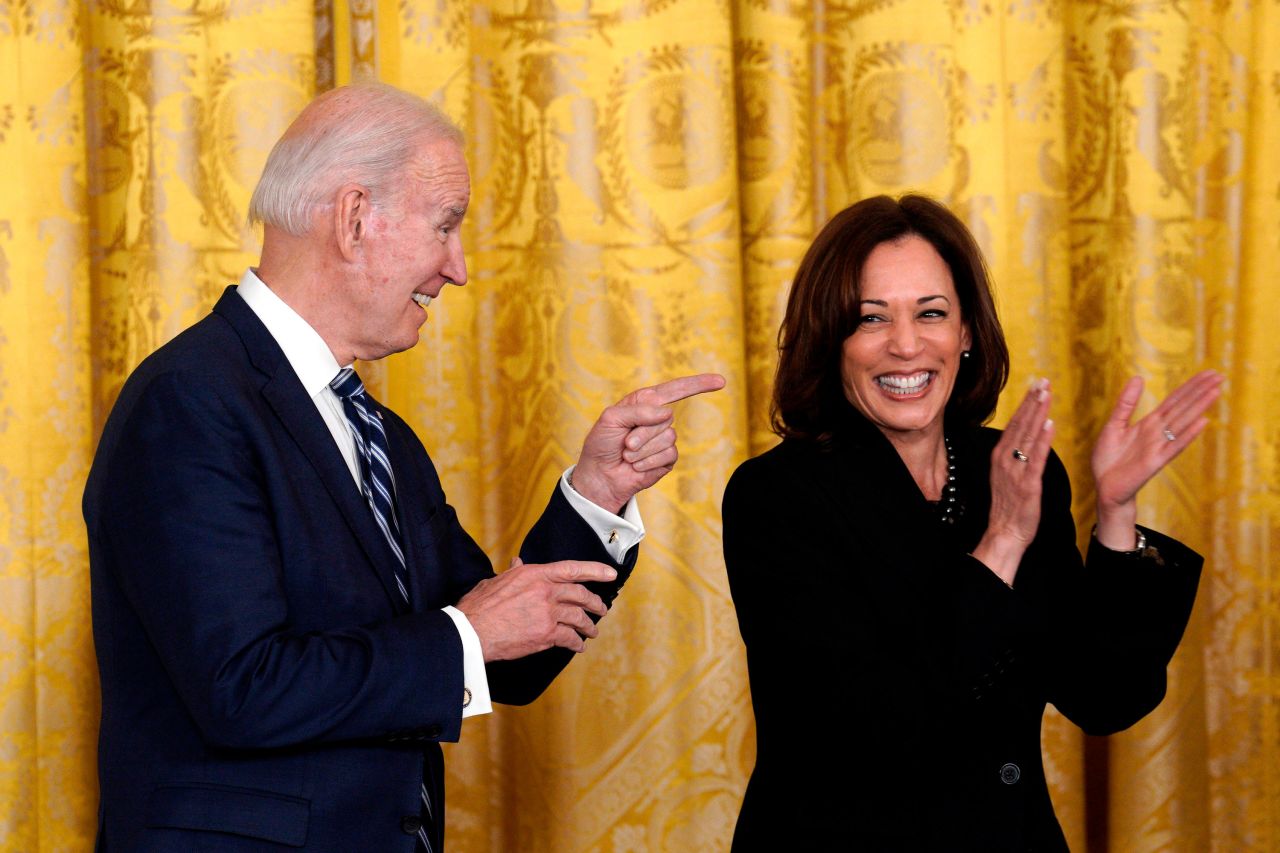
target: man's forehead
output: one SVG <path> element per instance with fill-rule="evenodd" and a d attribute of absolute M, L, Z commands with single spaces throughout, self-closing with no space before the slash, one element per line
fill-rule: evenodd
<path fill-rule="evenodd" d="M 418 146 L 417 155 L 414 159 L 416 168 L 435 172 L 467 174 L 467 165 L 465 155 L 461 146 L 452 140 L 436 138 L 427 140 Z"/>
<path fill-rule="evenodd" d="M 463 216 L 469 202 L 470 189 L 469 172 L 461 146 L 449 140 L 435 139 L 422 144 L 411 168 L 412 177 L 421 183 L 425 190 L 436 197 L 435 202 L 455 216 Z"/>

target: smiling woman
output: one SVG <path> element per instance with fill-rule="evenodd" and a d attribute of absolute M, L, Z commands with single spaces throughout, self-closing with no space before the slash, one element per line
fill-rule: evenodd
<path fill-rule="evenodd" d="M 944 408 L 951 394 L 964 352 L 968 351 L 971 339 L 947 265 L 928 242 L 915 234 L 877 245 L 864 264 L 860 284 L 859 313 L 856 328 L 844 341 L 841 373 L 845 396 L 866 418 L 881 429 L 894 445 L 920 435 L 935 433 L 942 428 Z M 921 484 L 925 491 L 937 494 L 941 484 Z"/>
<path fill-rule="evenodd" d="M 1135 525 L 1137 491 L 1200 433 L 1222 378 L 1209 370 L 1191 379 L 1140 421 L 1129 422 L 1142 388 L 1136 378 L 1126 387 L 1093 451 L 1099 525 L 1085 561 L 1078 554 L 1067 473 L 1051 448 L 1050 393 L 1045 380 L 1033 385 L 1003 432 L 984 427 L 1008 376 L 1008 355 L 980 251 L 963 224 L 940 203 L 911 195 L 866 199 L 838 214 L 821 232 L 798 268 L 780 333 L 772 419 L 783 443 L 738 468 L 727 487 L 723 507 L 725 561 L 747 655 L 757 731 L 757 758 L 734 838 L 734 849 L 1067 850 L 1049 798 L 1039 747 L 1040 720 L 1048 702 L 1093 735 L 1125 729 L 1156 707 L 1164 695 L 1166 669 L 1190 614 L 1203 559 L 1171 538 Z M 796 725 L 796 690 L 841 718 L 835 726 Z M 838 767 L 841 783 L 809 787 L 797 781 L 829 777 Z"/>

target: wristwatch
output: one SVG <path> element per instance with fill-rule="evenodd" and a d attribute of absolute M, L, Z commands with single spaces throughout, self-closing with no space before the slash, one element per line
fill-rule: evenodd
<path fill-rule="evenodd" d="M 1145 534 L 1141 528 L 1135 526 L 1136 538 L 1135 548 L 1124 550 L 1113 549 L 1103 544 L 1099 541 L 1099 545 L 1110 550 L 1120 554 L 1130 554 L 1134 555 L 1139 554 L 1146 549 L 1147 545 Z M 1097 540 L 1096 533 L 1097 524 L 1092 527 L 1091 537 Z"/>

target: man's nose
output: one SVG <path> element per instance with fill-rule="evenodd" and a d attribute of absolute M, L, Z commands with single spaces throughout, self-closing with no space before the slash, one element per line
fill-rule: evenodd
<path fill-rule="evenodd" d="M 440 272 L 450 283 L 460 286 L 465 285 L 468 277 L 465 257 L 460 238 L 455 237 L 450 243 L 449 256 L 445 265 Z"/>

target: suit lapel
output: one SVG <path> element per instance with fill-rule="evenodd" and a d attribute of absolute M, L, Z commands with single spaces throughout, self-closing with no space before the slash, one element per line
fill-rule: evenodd
<path fill-rule="evenodd" d="M 952 529 L 939 520 L 936 509 L 926 501 L 898 453 L 878 429 L 859 417 L 860 423 L 843 425 L 828 453 L 810 454 L 810 477 L 837 517 L 831 521 L 835 553 L 847 559 L 839 561 L 853 573 L 858 592 L 872 597 L 877 628 L 892 639 L 892 654 L 912 656 L 912 665 L 930 673 L 935 683 L 948 684 L 954 677 L 959 630 L 957 603 L 973 600 L 974 585 L 991 583 L 986 568 L 962 555 L 973 548 L 985 524 L 987 505 L 979 470 L 970 463 L 969 480 L 960 479 L 961 499 L 969 501 L 966 518 Z M 960 431 L 955 438 L 958 463 L 964 469 L 966 456 L 972 453 L 969 434 Z M 966 618 L 983 618 L 968 612 Z"/>
<path fill-rule="evenodd" d="M 418 613 L 438 606 L 443 597 L 439 587 L 443 580 L 442 573 L 433 571 L 433 563 L 439 559 L 438 543 L 434 539 L 431 511 L 442 509 L 431 504 L 423 493 L 413 452 L 398 420 L 393 417 L 385 417 L 383 423 L 387 437 L 389 457 L 396 482 L 396 508 L 399 519 L 409 587 L 413 610 Z"/>
<path fill-rule="evenodd" d="M 858 416 L 852 415 L 835 438 L 827 460 L 815 467 L 815 478 L 844 522 L 836 527 L 849 539 L 848 545 L 853 553 L 864 553 L 869 545 L 877 551 L 870 563 L 889 569 L 886 577 L 874 579 L 877 586 L 884 582 L 886 591 L 903 582 L 911 593 L 925 595 L 936 594 L 933 573 L 939 561 L 931 552 L 937 537 L 931 535 L 938 522 L 898 453 L 878 429 Z"/>
<path fill-rule="evenodd" d="M 400 613 L 408 608 L 395 585 L 394 572 L 395 557 L 377 525 L 366 501 L 355 485 L 350 472 L 328 428 L 274 339 L 250 308 L 235 294 L 233 286 L 228 288 L 213 310 L 228 321 L 242 338 L 251 364 L 265 376 L 262 395 L 283 426 L 308 459 L 332 500 L 338 507 L 394 608 Z"/>

